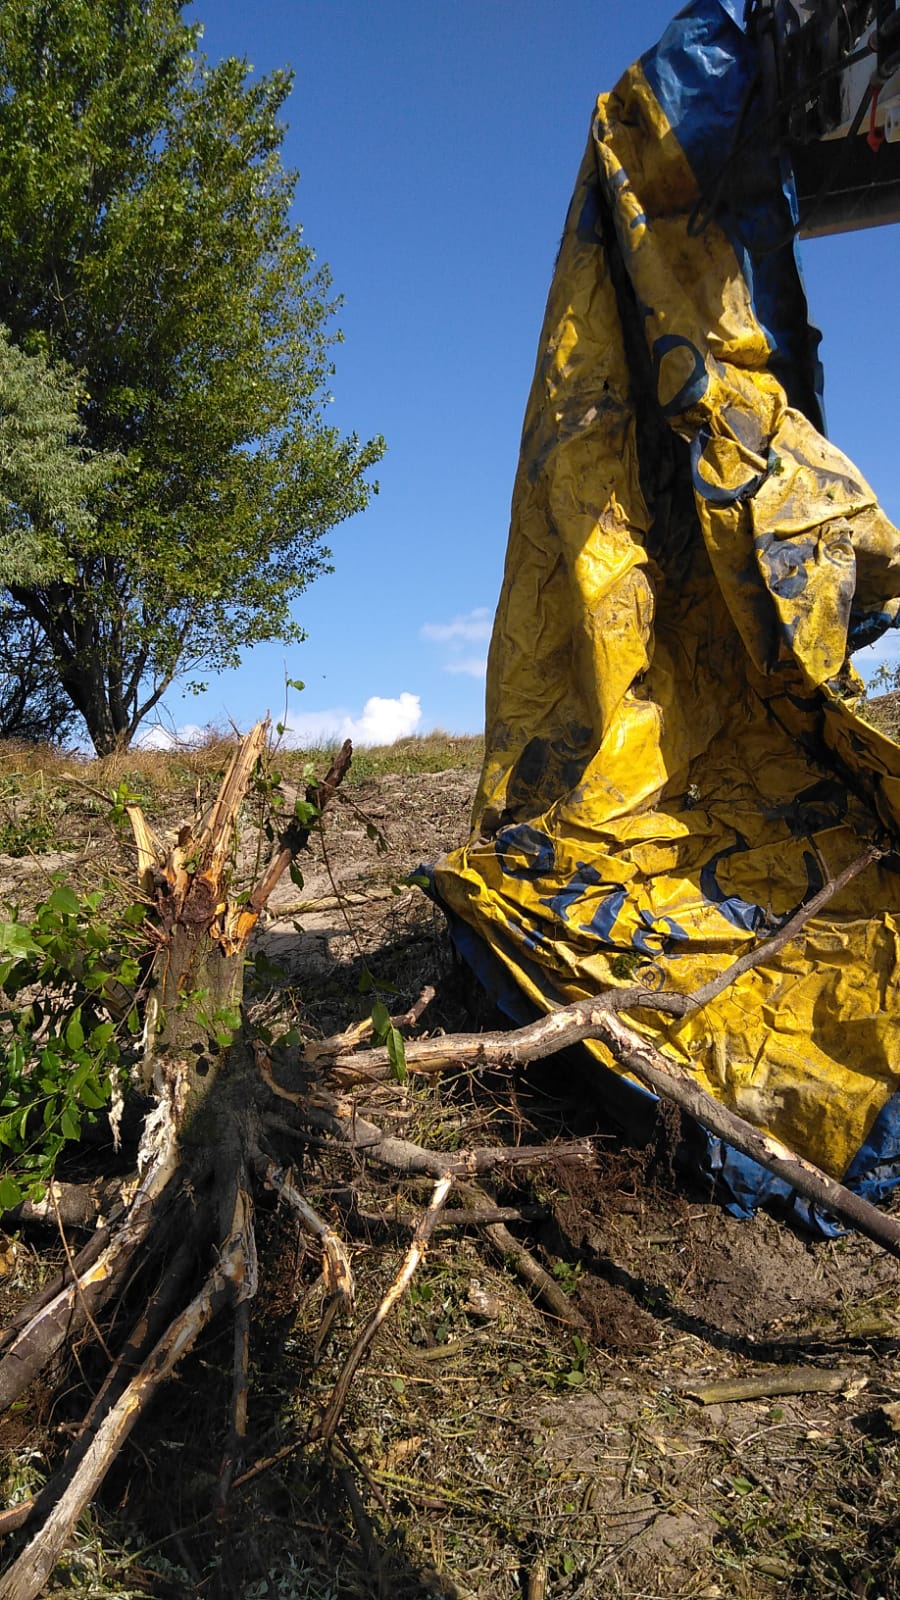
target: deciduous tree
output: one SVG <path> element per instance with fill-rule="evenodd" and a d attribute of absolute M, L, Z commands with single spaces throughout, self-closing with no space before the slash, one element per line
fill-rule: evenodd
<path fill-rule="evenodd" d="M 383 446 L 343 436 L 324 420 L 333 344 L 331 283 L 290 215 L 296 179 L 282 164 L 283 108 L 292 84 L 286 71 L 256 79 L 245 62 L 229 59 L 212 66 L 198 50 L 200 28 L 185 21 L 180 0 L 5 0 L 0 12 L 0 314 L 19 346 L 85 375 L 79 410 L 86 447 L 119 469 L 91 485 L 80 515 L 58 514 L 32 524 L 42 564 L 23 577 L 7 544 L 0 576 L 12 598 L 44 631 L 64 688 L 100 753 L 125 744 L 173 680 L 236 665 L 247 648 L 266 639 L 299 637 L 291 602 L 329 562 L 323 535 L 366 504 L 372 489 L 366 477 Z"/>

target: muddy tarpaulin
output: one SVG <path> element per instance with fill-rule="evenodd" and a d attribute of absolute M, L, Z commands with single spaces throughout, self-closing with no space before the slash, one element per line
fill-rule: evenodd
<path fill-rule="evenodd" d="M 464 952 L 513 1016 L 635 983 L 688 993 L 768 934 L 885 828 L 900 838 L 900 748 L 865 722 L 850 652 L 896 622 L 900 592 L 900 538 L 859 472 L 823 434 L 818 361 L 793 245 L 792 183 L 763 138 L 745 138 L 755 57 L 731 4 L 696 0 L 597 106 L 552 282 L 523 434 L 505 573 L 489 658 L 485 758 L 468 845 L 438 863 L 434 884 Z M 900 1176 L 900 1046 L 896 1018 L 899 875 L 892 860 L 868 868 L 775 959 L 749 972 L 704 1010 L 681 1020 L 642 1010 L 627 1019 L 716 1097 L 817 1164 L 873 1197 Z M 703 1159 L 720 1170 L 737 1204 L 750 1208 L 779 1185 L 747 1159 L 709 1143 Z"/>

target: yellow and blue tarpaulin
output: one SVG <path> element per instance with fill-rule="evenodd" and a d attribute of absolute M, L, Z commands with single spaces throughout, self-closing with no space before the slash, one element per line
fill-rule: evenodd
<path fill-rule="evenodd" d="M 688 993 L 776 928 L 875 837 L 900 837 L 900 748 L 866 722 L 850 652 L 895 623 L 900 609 L 900 537 L 859 472 L 823 434 L 818 358 L 794 250 L 792 181 L 765 140 L 734 141 L 753 84 L 755 53 L 731 0 L 694 0 L 596 108 L 551 287 L 523 433 L 503 586 L 488 661 L 485 757 L 468 844 L 438 863 L 433 881 L 463 950 L 507 1009 L 520 1016 L 635 983 Z M 747 972 L 707 1008 L 682 1020 L 642 1010 L 628 1019 L 713 1095 L 832 1174 L 875 1196 L 900 1175 L 900 1043 L 895 1015 L 900 946 L 897 860 L 889 856 L 859 876 L 775 958 Z M 708 1148 L 736 1203 L 750 1208 L 777 1185 L 733 1150 Z M 712 213 L 706 205 L 732 147 L 739 179 Z"/>

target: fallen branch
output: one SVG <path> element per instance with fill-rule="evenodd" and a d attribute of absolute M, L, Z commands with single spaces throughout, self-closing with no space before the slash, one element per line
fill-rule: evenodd
<path fill-rule="evenodd" d="M 453 1186 L 454 1176 L 449 1173 L 441 1177 L 436 1184 L 429 1204 L 419 1223 L 400 1272 L 353 1345 L 324 1412 L 311 1425 L 309 1436 L 311 1440 L 330 1441 L 338 1424 L 352 1380 L 376 1334 L 405 1291 L 426 1254 L 428 1243 L 441 1210 Z"/>
<path fill-rule="evenodd" d="M 597 1014 L 646 1010 L 684 1018 L 709 1003 L 745 973 L 777 955 L 834 896 L 885 852 L 873 844 L 800 907 L 775 935 L 752 948 L 698 990 L 687 994 L 650 990 L 642 985 L 613 989 L 558 1009 L 519 1030 L 445 1035 L 406 1043 L 405 1061 L 409 1072 L 435 1073 L 466 1064 L 475 1067 L 508 1067 L 540 1059 L 600 1035 L 595 1031 Z M 362 1059 L 350 1054 L 336 1057 L 332 1065 L 335 1073 L 358 1071 L 362 1063 L 369 1072 L 391 1067 L 388 1052 L 384 1047 L 369 1051 Z"/>
<path fill-rule="evenodd" d="M 589 998 L 557 1010 L 523 1028 L 507 1032 L 460 1035 L 411 1042 L 406 1048 L 407 1067 L 412 1071 L 436 1071 L 465 1062 L 479 1066 L 520 1064 L 540 1059 L 587 1039 L 600 1040 L 622 1067 L 660 1098 L 674 1103 L 704 1127 L 784 1181 L 786 1185 L 900 1259 L 900 1224 L 803 1158 L 714 1099 L 668 1057 L 622 1022 L 619 1011 L 645 1008 L 683 1017 L 707 1004 L 744 973 L 779 952 L 829 900 L 884 853 L 878 846 L 871 845 L 804 904 L 773 937 L 757 946 L 691 995 L 678 995 L 631 988 Z M 387 1051 L 371 1051 L 367 1059 L 375 1068 L 387 1062 Z M 352 1056 L 339 1058 L 334 1066 L 350 1068 L 357 1064 Z"/>
<path fill-rule="evenodd" d="M 351 1310 L 355 1297 L 355 1287 L 352 1269 L 346 1249 L 338 1234 L 312 1207 L 299 1192 L 283 1169 L 257 1150 L 253 1158 L 254 1169 L 263 1180 L 291 1209 L 300 1220 L 302 1226 L 317 1239 L 322 1249 L 322 1278 L 325 1286 L 326 1298 L 316 1347 L 322 1347 L 338 1310 Z"/>
<path fill-rule="evenodd" d="M 804 1367 L 788 1369 L 744 1379 L 725 1380 L 707 1384 L 686 1383 L 682 1387 L 682 1392 L 704 1405 L 709 1405 L 814 1393 L 841 1393 L 856 1392 L 868 1382 L 866 1375 L 847 1369 L 829 1369 Z"/>
<path fill-rule="evenodd" d="M 47 1581 L 70 1537 L 76 1521 L 101 1484 L 109 1468 L 143 1411 L 186 1353 L 191 1349 L 202 1330 L 224 1303 L 238 1301 L 253 1290 L 247 1271 L 246 1216 L 236 1210 L 234 1231 L 224 1247 L 218 1263 L 197 1296 L 171 1324 L 142 1367 L 100 1423 L 69 1484 L 54 1504 L 41 1528 L 0 1581 L 0 1600 L 38 1600 L 46 1591 Z"/>

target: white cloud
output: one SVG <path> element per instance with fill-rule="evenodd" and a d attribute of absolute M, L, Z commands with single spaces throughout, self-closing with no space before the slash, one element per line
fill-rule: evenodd
<path fill-rule="evenodd" d="M 406 691 L 396 697 L 371 696 L 365 703 L 360 714 L 356 716 L 341 707 L 317 711 L 289 712 L 284 722 L 284 744 L 289 747 L 310 747 L 341 742 L 349 737 L 356 746 L 389 745 L 415 732 L 422 720 L 421 697 Z M 143 730 L 135 741 L 137 747 L 148 750 L 169 750 L 202 742 L 208 731 L 195 724 L 169 728 L 157 722 Z"/>
<path fill-rule="evenodd" d="M 360 716 L 354 716 L 342 708 L 314 711 L 289 712 L 285 722 L 285 744 L 301 746 L 340 742 L 349 737 L 358 746 L 389 745 L 415 732 L 421 722 L 422 714 L 420 696 L 403 691 L 397 698 L 372 696 L 366 701 Z"/>
<path fill-rule="evenodd" d="M 487 664 L 487 654 L 479 656 L 454 656 L 445 663 L 444 670 L 450 673 L 470 676 L 477 679 L 482 679 L 486 676 Z"/>
<path fill-rule="evenodd" d="M 474 653 L 470 647 L 483 644 L 490 639 L 493 623 L 492 615 L 487 607 L 478 607 L 445 623 L 426 623 L 420 629 L 420 637 L 427 642 L 444 647 L 443 651 L 442 670 L 451 674 L 468 676 L 481 680 L 486 676 L 487 659 L 486 652 Z"/>
<path fill-rule="evenodd" d="M 492 629 L 492 615 L 486 607 L 475 609 L 446 623 L 425 623 L 420 629 L 420 637 L 424 640 L 435 643 L 472 643 L 489 640 Z"/>
<path fill-rule="evenodd" d="M 166 728 L 162 723 L 155 723 L 140 732 L 135 740 L 135 747 L 147 750 L 171 750 L 180 746 L 191 746 L 203 740 L 208 731 L 195 724 L 186 724 L 177 728 Z"/>

